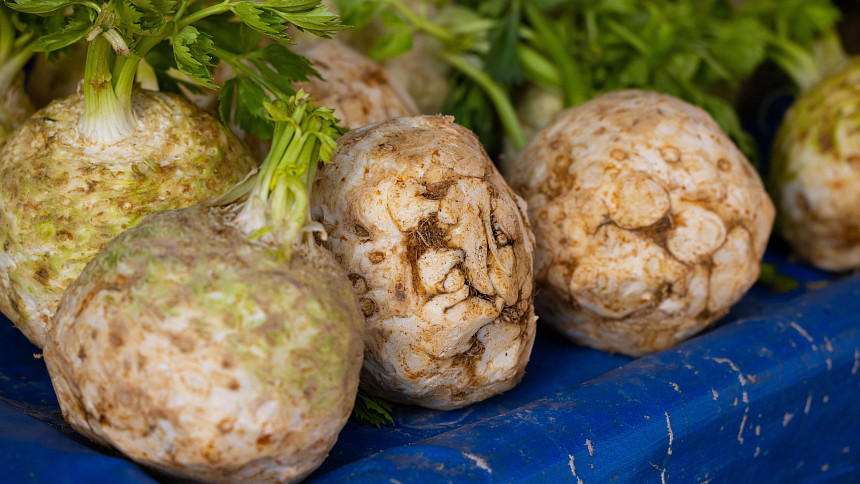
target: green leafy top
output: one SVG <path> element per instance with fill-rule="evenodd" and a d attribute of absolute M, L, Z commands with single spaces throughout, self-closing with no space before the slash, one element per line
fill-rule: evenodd
<path fill-rule="evenodd" d="M 54 44 L 54 50 L 64 49 L 68 44 L 56 39 L 56 35 L 51 33 L 61 29 L 62 25 L 68 22 L 81 22 L 86 20 L 78 17 L 81 12 L 75 11 L 69 16 L 58 13 L 43 16 L 33 15 L 17 12 L 0 3 L 0 92 L 4 92 L 9 89 L 12 81 L 22 71 L 24 66 L 37 51 L 43 50 L 42 45 L 47 42 Z"/>
<path fill-rule="evenodd" d="M 842 62 L 846 57 L 837 33 L 834 27 L 842 14 L 829 0 L 751 0 L 742 7 L 741 14 L 755 19 L 767 27 L 767 41 L 768 57 L 772 60 L 802 89 L 809 88 L 820 79 L 834 66 Z"/>
<path fill-rule="evenodd" d="M 110 0 L 104 4 L 83 0 L 5 0 L 11 8 L 30 15 L 53 16 L 71 11 L 53 31 L 39 37 L 38 50 L 50 51 L 86 38 L 89 43 L 84 87 L 85 113 L 82 119 L 82 130 L 89 136 L 107 140 L 128 135 L 134 122 L 130 104 L 131 91 L 140 62 L 145 59 L 155 70 L 157 78 L 169 88 L 191 84 L 211 88 L 216 87 L 210 72 L 221 58 L 237 69 L 244 81 L 233 81 L 231 99 L 237 99 L 235 111 L 229 112 L 242 128 L 257 134 L 267 134 L 260 93 L 276 85 L 282 92 L 291 93 L 290 81 L 304 79 L 315 73 L 308 63 L 297 56 L 285 54 L 286 47 L 269 49 L 268 54 L 258 54 L 257 47 L 262 36 L 286 43 L 291 42 L 285 28 L 290 24 L 301 30 L 323 37 L 342 28 L 337 17 L 319 4 L 321 0 L 271 0 L 256 2 L 248 0 L 212 2 L 203 0 Z M 250 67 L 265 65 L 266 73 L 249 74 Z M 222 33 L 238 31 L 240 36 L 229 38 Z M 284 77 L 273 83 L 271 71 Z M 239 49 L 225 47 L 236 45 L 236 38 L 242 39 Z"/>
<path fill-rule="evenodd" d="M 239 225 L 254 238 L 269 234 L 280 248 L 280 253 L 287 258 L 301 231 L 314 231 L 318 224 L 308 221 L 309 207 L 309 192 L 318 163 L 330 163 L 336 147 L 336 141 L 345 131 L 334 117 L 332 109 L 314 106 L 307 93 L 300 91 L 288 98 L 276 96 L 275 101 L 262 104 L 274 126 L 272 146 L 258 173 L 229 191 L 211 203 L 215 205 L 224 205 L 243 199 Z"/>
<path fill-rule="evenodd" d="M 672 94 L 705 108 L 750 156 L 755 152 L 753 146 L 726 97 L 747 76 L 765 59 L 768 32 L 759 17 L 736 12 L 727 0 L 585 0 L 574 2 L 558 0 L 464 0 L 411 2 L 420 6 L 410 9 L 404 0 L 341 0 L 343 21 L 359 26 L 373 15 L 383 15 L 385 30 L 369 53 L 380 59 L 399 54 L 411 47 L 411 36 L 421 32 L 442 42 L 445 59 L 459 58 L 457 82 L 446 105 L 455 109 L 458 121 L 470 127 L 483 127 L 478 136 L 486 143 L 499 121 L 517 148 L 526 140 L 511 111 L 498 100 L 504 98 L 517 103 L 529 84 L 557 91 L 564 107 L 578 104 L 600 93 L 621 88 L 652 89 Z"/>
<path fill-rule="evenodd" d="M 359 388 L 353 409 L 353 416 L 360 422 L 380 428 L 385 425 L 394 424 L 394 421 L 391 415 L 392 409 L 392 404 L 386 400 L 370 395 Z"/>

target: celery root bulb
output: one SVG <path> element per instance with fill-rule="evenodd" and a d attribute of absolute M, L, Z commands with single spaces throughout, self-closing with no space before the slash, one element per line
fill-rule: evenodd
<path fill-rule="evenodd" d="M 248 233 L 237 227 L 235 207 L 213 208 L 194 207 L 156 213 L 110 242 L 67 290 L 43 352 L 65 419 L 79 431 L 95 441 L 113 446 L 137 462 L 179 477 L 216 482 L 297 482 L 321 464 L 351 412 L 361 368 L 363 320 L 345 273 L 325 250 L 312 244 L 297 244 L 288 261 L 277 255 L 277 247 L 248 239 Z"/>
<path fill-rule="evenodd" d="M 177 96 L 139 90 L 132 95 L 132 102 L 137 121 L 132 136 L 112 143 L 90 141 L 78 131 L 78 123 L 83 111 L 83 96 L 76 95 L 54 102 L 34 114 L 12 137 L 0 153 L 0 309 L 35 345 L 42 346 L 62 293 L 90 259 L 114 236 L 137 223 L 149 212 L 188 206 L 219 194 L 246 176 L 257 165 L 245 147 L 217 120 Z"/>
<path fill-rule="evenodd" d="M 296 89 L 302 88 L 316 100 L 316 104 L 334 109 L 336 117 L 341 120 L 341 125 L 351 128 L 356 128 L 397 117 L 418 114 L 418 110 L 413 99 L 403 86 L 391 76 L 386 69 L 357 51 L 338 41 L 319 41 L 296 45 L 292 48 L 295 52 L 310 59 L 323 79 L 313 78 L 307 82 L 295 84 Z"/>
<path fill-rule="evenodd" d="M 860 58 L 855 58 L 800 95 L 783 120 L 773 147 L 769 185 L 778 208 L 777 229 L 801 257 L 821 269 L 838 271 L 860 268 L 860 147 L 860 96 L 856 90 L 860 79 Z"/>
<path fill-rule="evenodd" d="M 604 350 L 638 356 L 665 349 L 705 328 L 729 311 L 755 281 L 773 222 L 774 209 L 754 168 L 705 111 L 663 93 L 629 90 L 606 94 L 563 112 L 535 136 L 512 165 L 507 176 L 514 189 L 526 200 L 537 240 L 535 268 L 536 282 L 542 289 L 536 303 L 540 317 L 576 342 Z"/>
<path fill-rule="evenodd" d="M 349 275 L 366 320 L 365 361 L 362 373 L 362 386 L 391 400 L 440 409 L 458 408 L 510 389 L 522 378 L 535 335 L 532 268 L 533 238 L 522 201 L 510 190 L 473 134 L 444 116 L 417 116 L 394 119 L 354 130 L 342 137 L 332 163 L 320 168 L 312 192 L 312 215 L 328 230 L 328 244 Z"/>
<path fill-rule="evenodd" d="M 29 97 L 24 89 L 24 75 L 21 73 L 13 79 L 11 84 L 5 92 L 0 92 L 0 148 L 1 150 L 14 130 L 19 126 L 33 113 L 34 109 Z"/>

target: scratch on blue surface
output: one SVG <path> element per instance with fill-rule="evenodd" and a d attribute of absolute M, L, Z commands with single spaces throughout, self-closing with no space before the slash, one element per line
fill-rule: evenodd
<path fill-rule="evenodd" d="M 492 470 L 484 459 L 471 453 L 465 452 L 462 454 L 469 459 L 475 462 L 477 467 L 486 471 L 490 474 L 492 474 Z"/>
<path fill-rule="evenodd" d="M 808 415 L 810 411 L 813 398 L 813 396 L 809 394 L 804 410 L 804 414 Z"/>
<path fill-rule="evenodd" d="M 573 455 L 569 453 L 569 466 L 571 470 L 572 474 L 576 479 L 578 484 L 583 484 L 583 483 L 582 479 L 577 476 L 575 466 L 575 459 Z"/>
<path fill-rule="evenodd" d="M 673 431 L 671 425 L 670 417 L 668 412 L 664 412 L 666 418 L 668 434 L 668 455 L 672 455 L 672 445 L 674 437 Z"/>
<path fill-rule="evenodd" d="M 791 322 L 790 325 L 793 328 L 812 344 L 814 340 L 805 329 L 795 322 Z"/>
<path fill-rule="evenodd" d="M 788 423 L 791 421 L 794 416 L 792 413 L 788 412 L 784 415 L 782 427 L 787 427 Z"/>
<path fill-rule="evenodd" d="M 860 349 L 855 348 L 854 355 L 855 358 L 854 365 L 851 372 L 852 375 L 856 375 L 860 369 Z"/>
<path fill-rule="evenodd" d="M 728 358 L 713 358 L 712 356 L 711 360 L 717 363 L 721 364 L 725 363 L 729 365 L 732 369 L 738 373 L 738 379 L 741 385 L 744 386 L 747 384 L 747 380 L 743 374 L 738 366 Z"/>
<path fill-rule="evenodd" d="M 744 440 L 742 435 L 744 430 L 748 415 L 748 411 L 749 409 L 748 406 L 745 410 L 741 423 L 738 435 L 738 440 L 741 445 L 743 445 Z"/>
<path fill-rule="evenodd" d="M 588 448 L 589 456 L 593 457 L 594 453 L 594 450 L 592 442 L 588 439 L 586 439 L 586 447 Z"/>

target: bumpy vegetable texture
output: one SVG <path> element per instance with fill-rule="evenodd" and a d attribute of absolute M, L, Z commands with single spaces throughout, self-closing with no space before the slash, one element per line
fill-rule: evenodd
<path fill-rule="evenodd" d="M 849 270 L 860 267 L 860 194 L 860 133 L 857 128 L 860 123 L 860 100 L 856 88 L 860 81 L 860 59 L 855 58 L 800 95 L 783 120 L 773 147 L 771 172 L 769 185 L 779 208 L 778 228 L 797 254 L 817 267 L 833 271 Z"/>
<path fill-rule="evenodd" d="M 80 136 L 77 127 L 84 109 L 82 96 L 75 96 L 54 102 L 29 119 L 0 153 L 0 243 L 0 308 L 32 342 L 41 347 L 64 290 L 103 246 L 121 231 L 138 223 L 147 213 L 186 206 L 216 196 L 245 177 L 257 164 L 251 155 L 221 123 L 175 95 L 140 91 L 131 96 L 136 121 L 134 134 L 117 142 L 105 143 Z"/>
<path fill-rule="evenodd" d="M 860 178 L 860 137 L 856 131 L 860 121 L 860 97 L 857 93 L 857 86 L 860 81 L 860 58 L 847 59 L 833 25 L 840 15 L 837 9 L 827 0 L 794 0 L 790 2 L 778 2 L 771 0 L 756 0 L 748 6 L 755 14 L 775 20 L 770 47 L 770 56 L 794 81 L 801 93 L 783 119 L 774 142 L 768 184 L 777 205 L 777 229 L 799 256 L 820 269 L 839 271 L 860 268 L 860 200 L 856 188 Z"/>
<path fill-rule="evenodd" d="M 224 2 L 210 6 L 201 1 L 128 3 L 112 1 L 101 5 L 75 1 L 17 0 L 8 4 L 26 18 L 50 14 L 56 21 L 53 29 L 35 40 L 35 49 L 52 51 L 86 38 L 88 42 L 83 93 L 50 104 L 19 128 L 0 153 L 2 188 L 0 204 L 0 309 L 35 344 L 42 347 L 63 290 L 107 241 L 151 211 L 188 206 L 212 197 L 244 178 L 257 162 L 226 127 L 174 95 L 148 93 L 132 89 L 144 57 L 152 62 L 162 86 L 177 87 L 167 73 L 178 71 L 200 85 L 214 87 L 209 72 L 217 53 L 237 61 L 261 55 L 270 69 L 255 77 L 225 82 L 226 99 L 237 100 L 235 110 L 223 113 L 226 120 L 234 116 L 242 127 L 255 127 L 265 123 L 260 94 L 266 85 L 286 86 L 311 71 L 307 63 L 281 45 L 269 48 L 266 55 L 249 51 L 232 53 L 218 47 L 225 40 L 199 31 L 193 24 L 207 19 L 207 27 L 222 27 L 244 39 L 259 40 L 260 34 L 286 41 L 283 29 L 287 21 L 321 36 L 337 28 L 336 17 L 317 6 L 318 1 L 288 2 Z"/>
<path fill-rule="evenodd" d="M 513 188 L 526 200 L 536 236 L 535 278 L 541 290 L 536 303 L 542 319 L 577 342 L 604 350 L 638 356 L 664 349 L 698 332 L 723 316 L 757 279 L 760 261 L 772 226 L 774 209 L 753 167 L 706 112 L 669 95 L 646 91 L 628 90 L 606 94 L 564 112 L 533 138 L 506 174 Z"/>
<path fill-rule="evenodd" d="M 440 409 L 458 408 L 510 389 L 522 378 L 535 336 L 532 269 L 533 239 L 523 202 L 508 187 L 493 166 L 476 137 L 446 116 L 402 117 L 355 130 L 342 137 L 333 163 L 320 169 L 312 191 L 312 214 L 329 232 L 328 245 L 349 274 L 366 320 L 365 359 L 361 387 L 391 400 Z"/>
<path fill-rule="evenodd" d="M 390 75 L 386 69 L 343 43 L 336 41 L 321 41 L 296 45 L 293 50 L 311 61 L 321 78 L 313 78 L 296 86 L 302 88 L 315 98 L 318 104 L 332 108 L 343 126 L 357 128 L 373 123 L 398 117 L 418 114 L 418 109 L 409 93 Z"/>
<path fill-rule="evenodd" d="M 315 244 L 306 220 L 308 203 L 307 186 L 318 160 L 329 160 L 338 132 L 330 111 L 313 108 L 301 94 L 288 105 L 278 104 L 269 108 L 277 123 L 272 151 L 258 174 L 211 203 L 148 215 L 138 226 L 119 235 L 98 254 L 66 292 L 43 353 L 65 418 L 80 432 L 101 443 L 115 447 L 134 460 L 178 477 L 221 482 L 294 482 L 304 477 L 322 462 L 348 418 L 355 398 L 362 359 L 363 319 L 347 276 L 328 252 Z"/>

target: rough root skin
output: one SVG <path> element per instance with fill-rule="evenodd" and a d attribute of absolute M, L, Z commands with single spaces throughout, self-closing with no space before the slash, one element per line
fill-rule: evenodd
<path fill-rule="evenodd" d="M 665 349 L 705 328 L 726 313 L 755 281 L 773 222 L 774 209 L 755 170 L 706 112 L 671 96 L 645 91 L 628 90 L 610 93 L 563 112 L 535 136 L 512 165 L 508 177 L 514 189 L 526 200 L 537 241 L 535 269 L 537 285 L 543 288 L 536 302 L 542 318 L 574 341 L 603 350 L 638 356 Z"/>
<path fill-rule="evenodd" d="M 132 99 L 138 122 L 136 134 L 115 144 L 90 143 L 76 131 L 83 104 L 81 94 L 58 100 L 34 114 L 14 135 L 0 153 L 0 309 L 32 342 L 41 347 L 62 293 L 90 259 L 114 236 L 139 222 L 143 216 L 153 211 L 185 207 L 218 195 L 243 178 L 257 164 L 249 152 L 220 122 L 177 96 L 138 90 Z"/>
<path fill-rule="evenodd" d="M 0 93 L 0 149 L 1 151 L 14 130 L 20 126 L 33 112 L 34 108 L 27 94 L 24 89 L 24 76 L 21 72 L 12 82 L 12 83 L 7 91 Z"/>
<path fill-rule="evenodd" d="M 326 40 L 301 44 L 291 47 L 295 52 L 311 60 L 315 69 L 319 72 L 323 79 L 313 78 L 307 82 L 295 84 L 295 89 L 303 89 L 313 97 L 316 105 L 332 108 L 341 125 L 350 128 L 358 128 L 373 123 L 397 117 L 419 114 L 415 102 L 406 90 L 388 72 L 385 68 L 339 41 Z"/>
<path fill-rule="evenodd" d="M 521 379 L 533 344 L 535 329 L 532 268 L 533 238 L 523 202 L 507 186 L 472 133 L 443 116 L 402 117 L 355 130 L 342 137 L 333 163 L 320 168 L 312 192 L 312 216 L 323 223 L 329 235 L 327 243 L 349 274 L 366 320 L 367 334 L 362 386 L 391 400 L 440 409 L 458 408 L 510 389 Z"/>
<path fill-rule="evenodd" d="M 769 186 L 779 208 L 777 222 L 778 229 L 797 254 L 820 269 L 838 271 L 860 268 L 860 192 L 860 133 L 857 127 L 860 122 L 860 58 L 855 57 L 816 85 L 801 94 L 783 119 L 774 145 Z"/>
<path fill-rule="evenodd" d="M 314 245 L 298 245 L 287 263 L 270 248 L 251 241 L 231 224 L 235 211 L 197 207 L 156 213 L 110 242 L 71 286 L 64 297 L 43 353 L 65 418 L 82 434 L 116 448 L 138 462 L 178 477 L 215 482 L 297 482 L 321 464 L 349 416 L 357 389 L 362 357 L 363 320 L 345 274 L 330 254 Z"/>

